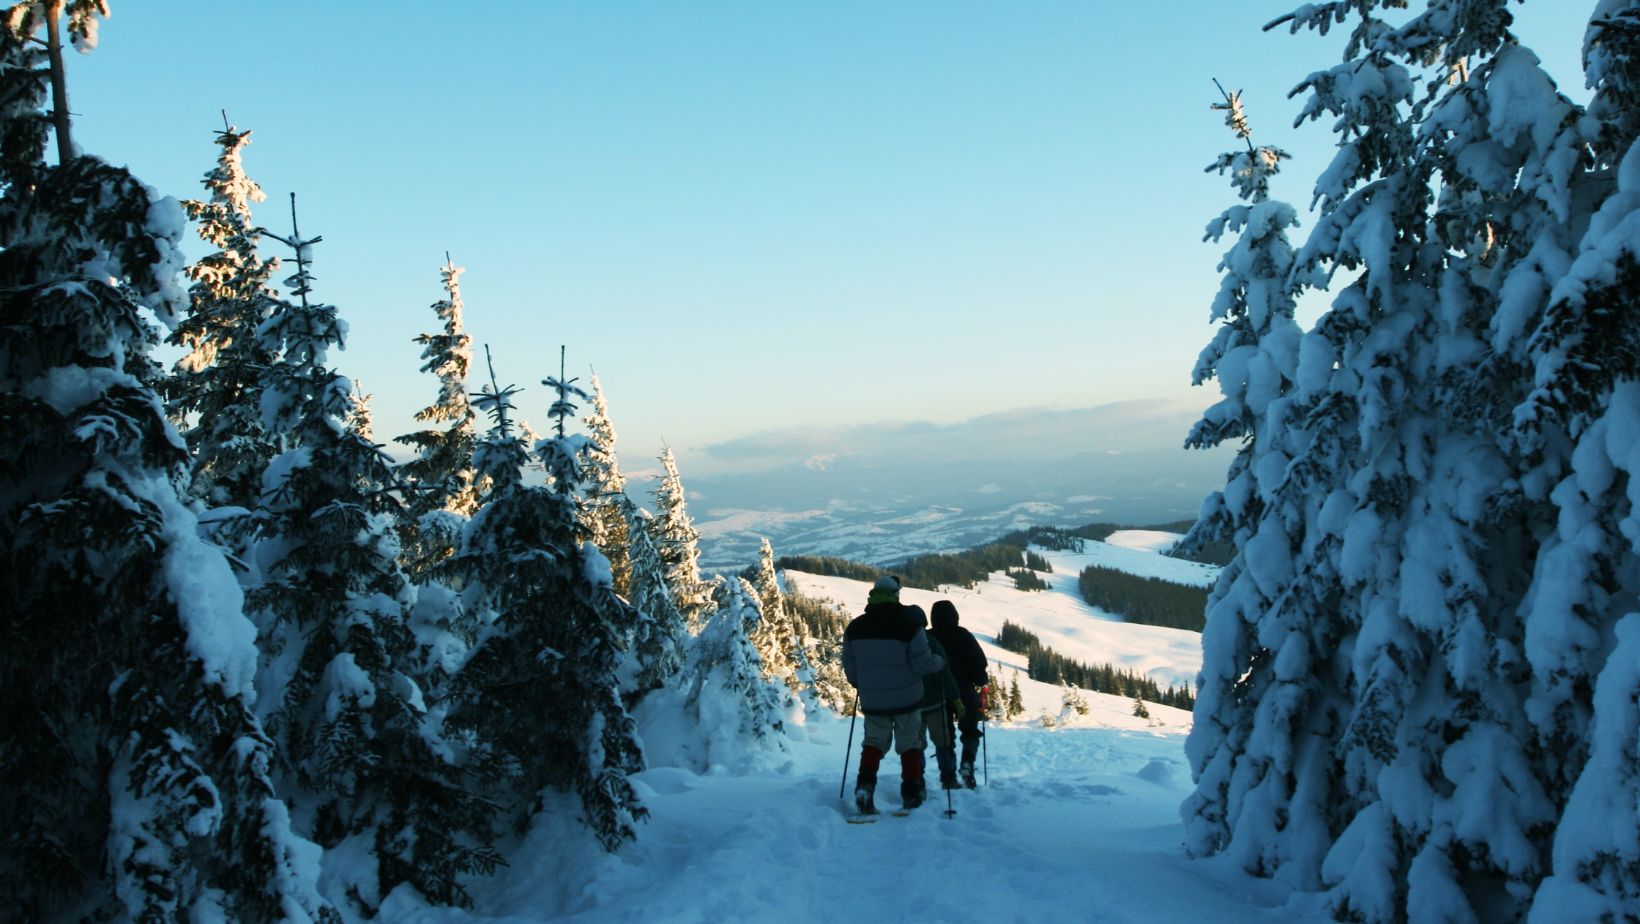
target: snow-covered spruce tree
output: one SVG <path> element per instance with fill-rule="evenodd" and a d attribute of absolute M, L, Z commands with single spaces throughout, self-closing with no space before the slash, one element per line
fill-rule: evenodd
<path fill-rule="evenodd" d="M 806 702 L 846 715 L 854 700 L 855 693 L 842 668 L 842 637 L 848 618 L 845 612 L 835 603 L 807 598 L 795 592 L 784 597 L 784 605 L 803 649 L 811 679 L 805 692 Z"/>
<path fill-rule="evenodd" d="M 260 514 L 263 532 L 255 560 L 261 582 L 249 595 L 259 612 L 264 654 L 259 687 L 293 784 L 289 796 L 311 823 L 308 834 L 328 849 L 353 838 L 375 858 L 374 881 L 347 881 L 348 895 L 370 912 L 396 885 L 407 881 L 434 903 L 468 904 L 463 876 L 490 873 L 500 859 L 491 846 L 493 808 L 473 792 L 458 755 L 428 712 L 417 669 L 420 659 L 406 618 L 417 594 L 398 564 L 395 525 L 397 483 L 385 453 L 345 423 L 352 406 L 350 381 L 327 366 L 328 351 L 341 346 L 346 329 L 334 306 L 311 302 L 310 241 L 292 229 L 297 271 L 287 282 L 292 298 L 281 300 L 262 331 L 265 349 L 281 357 L 270 372 L 264 406 L 266 427 L 287 446 L 265 474 Z"/>
<path fill-rule="evenodd" d="M 749 583 L 758 599 L 761 616 L 752 640 L 758 650 L 766 676 L 782 681 L 793 692 L 812 688 L 813 676 L 802 640 L 802 635 L 795 627 L 788 611 L 775 567 L 772 546 L 765 537 L 761 542 L 758 564 L 752 569 Z"/>
<path fill-rule="evenodd" d="M 436 401 L 416 413 L 415 418 L 429 427 L 393 438 L 395 442 L 412 447 L 417 454 L 399 468 L 406 485 L 406 513 L 400 528 L 406 566 L 415 581 L 423 583 L 454 550 L 463 519 L 476 511 L 481 487 L 475 483 L 472 456 L 476 441 L 475 416 L 468 399 L 468 380 L 472 357 L 469 338 L 464 329 L 460 276 L 465 271 L 447 256 L 439 274 L 447 295 L 430 306 L 442 324 L 441 332 L 420 334 L 414 341 L 423 346 L 421 371 L 433 373 L 440 382 Z"/>
<path fill-rule="evenodd" d="M 629 548 L 630 578 L 628 601 L 638 615 L 627 668 L 623 669 L 623 692 L 630 706 L 647 693 L 667 683 L 681 670 L 683 663 L 682 641 L 687 635 L 686 623 L 676 604 L 666 580 L 666 568 L 651 536 L 648 514 L 623 493 L 618 498 L 622 514 L 626 519 Z"/>
<path fill-rule="evenodd" d="M 56 130 L 64 160 L 48 167 L 44 154 L 51 123 L 41 114 L 49 75 L 61 92 L 60 4 L 12 7 L 0 35 L 0 412 L 9 436 L 0 451 L 0 560 L 8 576 L 0 605 L 7 641 L 0 649 L 0 816 L 0 893 L 15 919 L 30 920 L 337 919 L 317 893 L 316 847 L 293 836 L 286 806 L 276 798 L 268 773 L 273 747 L 251 709 L 257 649 L 236 582 L 222 553 L 198 539 L 196 519 L 181 499 L 189 461 L 155 391 L 133 374 L 126 358 L 151 340 L 141 313 L 146 309 L 173 323 L 186 298 L 176 280 L 184 216 L 174 201 L 158 201 L 128 172 L 74 152 L 62 97 Z M 69 25 L 79 41 L 87 37 L 104 3 L 75 3 Z M 31 37 L 46 29 L 48 58 Z"/>
<path fill-rule="evenodd" d="M 704 768 L 720 761 L 723 753 L 732 753 L 749 743 L 758 747 L 785 750 L 784 716 L 793 703 L 783 683 L 768 677 L 752 639 L 762 618 L 755 589 L 742 578 L 718 577 L 712 584 L 713 607 L 707 621 L 688 648 L 688 661 L 681 679 L 687 715 L 706 736 L 706 752 L 699 757 Z"/>
<path fill-rule="evenodd" d="M 276 357 L 266 352 L 256 331 L 272 313 L 275 301 L 268 281 L 278 261 L 259 255 L 260 230 L 252 222 L 251 205 L 266 198 L 259 187 L 244 171 L 243 154 L 252 133 L 229 125 L 216 135 L 221 154 L 202 182 L 211 195 L 206 199 L 182 202 L 201 239 L 216 249 L 186 269 L 192 281 L 188 313 L 168 339 L 188 351 L 175 365 L 166 386 L 171 413 L 181 426 L 192 457 L 192 493 L 211 507 L 253 509 L 260 494 L 262 473 L 280 448 L 263 426 L 259 405 L 263 382 Z M 246 523 L 229 533 L 244 535 Z"/>
<path fill-rule="evenodd" d="M 663 465 L 663 477 L 653 493 L 657 507 L 656 517 L 651 521 L 651 535 L 666 567 L 667 583 L 691 633 L 697 633 L 710 613 L 713 597 L 712 586 L 701 579 L 698 561 L 699 556 L 698 543 L 700 536 L 686 510 L 686 496 L 671 448 L 666 446 L 660 459 Z"/>
<path fill-rule="evenodd" d="M 1282 647 L 1207 647 L 1201 705 L 1249 729 L 1245 747 L 1194 748 L 1191 756 L 1202 781 L 1192 802 L 1194 850 L 1231 849 L 1250 868 L 1302 885 L 1318 877 L 1335 915 L 1356 921 L 1459 920 L 1523 913 L 1543 869 L 1555 811 L 1522 709 L 1527 681 L 1518 608 L 1544 515 L 1515 477 L 1520 465 L 1503 434 L 1519 396 L 1524 339 L 1563 260 L 1564 195 L 1579 169 L 1575 142 L 1563 133 L 1574 112 L 1511 35 L 1504 0 L 1430 0 L 1424 12 L 1397 24 L 1377 16 L 1378 1 L 1353 0 L 1305 7 L 1286 18 L 1297 30 L 1354 21 L 1343 64 L 1305 79 L 1306 118 L 1332 118 L 1340 134 L 1338 155 L 1316 183 L 1322 218 L 1296 259 L 1294 281 L 1321 286 L 1339 269 L 1358 273 L 1299 346 L 1287 478 L 1307 498 L 1286 550 L 1245 540 L 1238 551 L 1243 564 L 1291 554 L 1292 581 L 1262 590 L 1272 605 L 1252 618 Z M 1261 657 L 1277 675 L 1323 672 L 1321 691 L 1335 697 L 1261 727 L 1255 718 L 1269 696 L 1257 683 Z M 1295 778 L 1245 796 L 1235 788 L 1269 768 L 1257 753 L 1286 756 Z M 1497 792 L 1511 792 L 1507 810 L 1498 810 Z"/>
<path fill-rule="evenodd" d="M 582 514 L 585 525 L 592 540 L 609 562 L 616 593 L 630 599 L 632 572 L 628 515 L 622 500 L 625 496 L 625 479 L 621 472 L 615 449 L 616 435 L 598 377 L 594 374 L 591 379 L 591 411 L 582 421 L 588 433 L 579 462 L 585 484 L 586 499 Z"/>
<path fill-rule="evenodd" d="M 541 441 L 537 449 L 549 476 L 545 484 L 526 484 L 523 474 L 529 453 L 511 423 L 513 387 L 487 386 L 474 402 L 495 421 L 476 449 L 474 462 L 480 481 L 490 486 L 449 569 L 460 578 L 471 609 L 485 614 L 486 628 L 454 682 L 447 726 L 469 732 L 484 744 L 492 795 L 517 829 L 523 829 L 538 809 L 544 789 L 575 790 L 594 834 L 609 851 L 635 836 L 635 823 L 647 815 L 627 777 L 643 767 L 634 725 L 621 700 L 618 671 L 628 637 L 622 628 L 635 622 L 630 606 L 613 592 L 605 559 L 588 541 L 578 515 L 576 455 L 580 439 L 563 435 L 562 422 L 572 411 L 569 382 L 548 379 L 561 392 L 552 409 L 560 435 Z"/>
<path fill-rule="evenodd" d="M 374 443 L 373 414 L 370 403 L 374 395 L 363 392 L 362 383 L 354 379 L 352 390 L 349 394 L 347 411 L 343 423 L 349 432 L 367 443 Z"/>
<path fill-rule="evenodd" d="M 1203 637 L 1202 691 L 1187 749 L 1198 787 L 1182 808 L 1193 853 L 1230 852 L 1244 869 L 1263 876 L 1281 872 L 1297 887 L 1317 886 L 1318 845 L 1329 840 L 1324 799 L 1329 795 L 1327 754 L 1336 731 L 1340 679 L 1331 673 L 1328 658 L 1341 633 L 1338 622 L 1317 618 L 1316 609 L 1275 603 L 1297 589 L 1311 599 L 1320 588 L 1296 588 L 1306 529 L 1318 503 L 1314 477 L 1328 473 L 1305 458 L 1304 414 L 1293 406 L 1300 331 L 1295 321 L 1294 252 L 1286 233 L 1299 222 L 1291 205 L 1269 197 L 1270 181 L 1287 155 L 1278 148 L 1254 146 L 1239 94 L 1225 94 L 1226 122 L 1246 146 L 1222 155 L 1207 169 L 1229 174 L 1241 200 L 1207 225 L 1207 240 L 1238 234 L 1219 265 L 1224 277 L 1210 315 L 1220 326 L 1192 373 L 1195 385 L 1217 378 L 1223 397 L 1204 414 L 1187 439 L 1186 447 L 1210 447 L 1240 440 L 1223 489 L 1206 498 L 1198 523 L 1183 545 L 1226 541 L 1239 550 L 1210 594 Z M 1136 694 L 1133 714 L 1149 717 Z"/>
<path fill-rule="evenodd" d="M 1636 769 L 1640 724 L 1640 614 L 1629 613 L 1614 628 L 1616 643 L 1595 684 L 1589 726 L 1589 755 L 1581 766 L 1555 835 L 1553 874 L 1541 883 L 1529 920 L 1534 924 L 1576 924 L 1589 921 L 1624 922 L 1635 921 L 1640 904 L 1640 828 L 1632 820 L 1640 807 L 1640 776 Z"/>
<path fill-rule="evenodd" d="M 1640 808 L 1640 770 L 1637 766 L 1635 615 L 1640 566 L 1633 520 L 1637 490 L 1635 433 L 1640 421 L 1640 351 L 1634 295 L 1640 281 L 1640 2 L 1599 3 L 1586 35 L 1583 64 L 1594 95 L 1580 127 L 1593 157 L 1587 177 L 1614 188 L 1594 210 L 1579 210 L 1575 194 L 1566 224 L 1582 237 L 1570 267 L 1552 288 L 1548 309 L 1530 340 L 1533 390 L 1517 414 L 1518 434 L 1532 464 L 1526 484 L 1536 494 L 1548 493 L 1559 518 L 1541 550 L 1525 608 L 1526 654 L 1534 675 L 1527 711 L 1537 731 L 1555 798 L 1566 800 L 1555 836 L 1552 873 L 1540 889 L 1530 920 L 1544 924 L 1588 920 L 1634 920 L 1640 903 L 1640 837 L 1631 819 Z"/>

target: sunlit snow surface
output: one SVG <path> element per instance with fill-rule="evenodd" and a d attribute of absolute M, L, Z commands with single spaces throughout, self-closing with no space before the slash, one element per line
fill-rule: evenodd
<path fill-rule="evenodd" d="M 861 731 L 841 717 L 812 715 L 792 732 L 789 750 L 741 772 L 654 766 L 634 779 L 651 814 L 636 842 L 609 856 L 575 823 L 563 816 L 538 824 L 510 854 L 514 865 L 479 885 L 473 911 L 427 908 L 405 888 L 390 897 L 378 920 L 393 922 L 694 922 L 925 921 L 1006 924 L 1019 921 L 1274 924 L 1312 919 L 1303 909 L 1283 908 L 1280 889 L 1212 862 L 1186 860 L 1177 808 L 1191 786 L 1182 748 L 1189 714 L 1151 704 L 1152 720 L 1133 717 L 1128 699 L 1087 693 L 1089 716 L 1062 715 L 1060 689 L 1022 679 L 1026 718 L 989 731 L 985 756 L 989 783 L 951 794 L 955 815 L 947 819 L 945 793 L 933 788 L 929 803 L 903 819 L 885 815 L 872 825 L 847 825 L 839 792 L 846 756 L 851 787 Z M 987 643 L 1004 618 L 1022 624 L 1068 656 L 1137 666 L 1163 682 L 1192 677 L 1199 652 L 1190 633 L 1117 623 L 1080 603 L 1075 594 L 1076 569 L 1103 549 L 1079 555 L 1053 553 L 1052 591 L 1026 595 L 999 578 L 971 591 L 906 592 L 906 600 L 926 606 L 943 597 L 956 603 L 964 623 Z M 863 583 L 792 573 L 787 578 L 801 593 L 841 600 L 857 611 L 868 589 Z M 877 797 L 881 808 L 898 806 L 898 761 L 887 759 Z M 1007 665 L 1023 665 L 1017 656 L 986 644 L 987 653 Z M 1185 564 L 1164 559 L 1151 565 L 1169 573 Z M 665 739 L 673 730 L 647 727 L 646 736 Z M 552 807 L 561 816 L 574 815 L 570 801 Z M 1053 729 L 1042 726 L 1044 712 L 1057 721 Z"/>

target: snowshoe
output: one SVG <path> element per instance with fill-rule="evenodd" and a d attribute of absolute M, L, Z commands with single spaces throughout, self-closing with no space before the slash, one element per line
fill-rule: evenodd
<path fill-rule="evenodd" d="M 926 798 L 926 785 L 923 780 L 919 780 L 902 782 L 901 791 L 902 801 L 904 809 L 909 810 L 914 809 L 923 804 Z"/>
<path fill-rule="evenodd" d="M 855 789 L 855 805 L 856 813 L 861 816 L 870 816 L 878 814 L 874 803 L 874 794 L 872 789 L 864 786 Z"/>
<path fill-rule="evenodd" d="M 958 774 L 960 778 L 962 786 L 969 789 L 973 789 L 977 788 L 977 782 L 975 774 L 975 766 L 971 763 L 964 763 L 958 769 Z"/>

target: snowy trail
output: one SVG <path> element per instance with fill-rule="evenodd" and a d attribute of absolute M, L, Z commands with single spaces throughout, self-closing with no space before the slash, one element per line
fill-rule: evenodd
<path fill-rule="evenodd" d="M 407 924 L 519 924 L 548 921 L 684 924 L 861 920 L 966 922 L 1069 921 L 1103 924 L 1293 924 L 1316 918 L 1287 909 L 1285 890 L 1212 862 L 1186 860 L 1178 808 L 1191 786 L 1183 745 L 1192 720 L 1189 713 L 1151 703 L 1151 718 L 1134 717 L 1130 699 L 1086 692 L 1086 715 L 1065 708 L 1060 687 L 1018 677 L 1025 720 L 989 729 L 989 785 L 953 793 L 956 817 L 944 818 L 945 792 L 932 788 L 929 802 L 904 819 L 885 815 L 870 825 L 847 825 L 839 788 L 847 749 L 851 790 L 861 730 L 850 739 L 848 719 L 828 713 L 790 716 L 785 751 L 731 753 L 706 773 L 666 764 L 677 732 L 664 709 L 641 723 L 652 768 L 632 778 L 651 816 L 619 854 L 605 854 L 574 819 L 574 800 L 566 796 L 519 843 L 504 850 L 514 865 L 477 887 L 478 905 L 470 911 L 428 907 L 405 888 L 390 895 L 377 920 Z M 1027 594 L 999 576 L 972 589 L 905 590 L 902 599 L 928 607 L 938 598 L 952 599 L 973 632 L 989 638 L 1006 618 L 1024 623 L 1058 650 L 1089 660 L 1138 665 L 1163 679 L 1193 678 L 1201 658 L 1196 634 L 1125 623 L 1082 604 L 1074 585 L 1085 555 L 1054 553 L 1053 591 Z M 854 602 L 866 596 L 859 581 L 787 572 L 787 580 L 815 597 Z M 1142 571 L 1176 573 L 1188 564 L 1112 544 L 1091 553 Z M 882 768 L 876 801 L 884 811 L 898 806 L 898 758 L 890 756 Z M 1170 534 L 1138 533 L 1123 539 L 1135 546 L 1165 546 Z M 1013 664 L 1022 657 L 987 645 L 991 657 Z M 937 781 L 930 750 L 927 781 Z"/>
<path fill-rule="evenodd" d="M 635 843 L 611 857 L 593 847 L 566 852 L 564 840 L 586 840 L 571 825 L 540 825 L 473 912 L 427 908 L 401 891 L 390 899 L 379 920 L 415 924 L 467 922 L 744 922 L 862 920 L 976 922 L 1055 920 L 1143 924 L 1222 922 L 1226 924 L 1279 924 L 1300 919 L 1280 910 L 1281 896 L 1263 883 L 1183 858 L 1177 806 L 1189 787 L 1180 734 L 1105 727 L 1002 727 L 990 731 L 990 785 L 952 794 L 957 816 L 944 818 L 945 794 L 931 789 L 930 802 L 905 819 L 885 815 L 872 825 L 848 825 L 837 795 L 848 728 L 845 719 L 813 719 L 775 765 L 740 773 L 654 768 L 636 778 L 652 814 Z M 898 763 L 888 759 L 878 791 L 880 808 L 897 807 Z M 567 852 L 575 857 L 573 869 L 561 866 Z"/>

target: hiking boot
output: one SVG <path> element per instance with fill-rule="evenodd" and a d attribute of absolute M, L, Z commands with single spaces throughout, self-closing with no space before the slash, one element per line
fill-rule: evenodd
<path fill-rule="evenodd" d="M 921 778 L 914 780 L 902 781 L 901 792 L 903 807 L 908 810 L 918 807 L 926 800 L 926 785 Z"/>
<path fill-rule="evenodd" d="M 977 783 L 975 775 L 975 768 L 972 762 L 965 762 L 959 766 L 958 771 L 962 784 L 965 788 L 972 789 L 977 788 Z"/>
<path fill-rule="evenodd" d="M 940 785 L 942 789 L 949 790 L 959 788 L 959 783 L 956 771 L 944 770 L 940 771 Z"/>
<path fill-rule="evenodd" d="M 867 815 L 878 814 L 874 804 L 874 795 L 872 787 L 860 786 L 855 791 L 855 806 L 858 814 Z"/>

